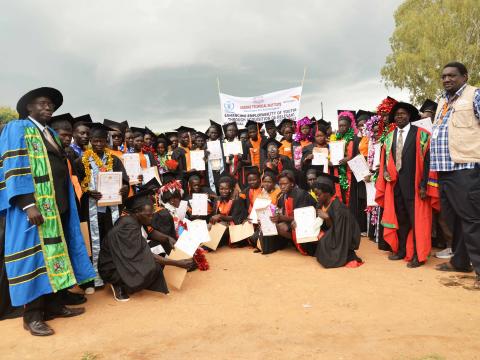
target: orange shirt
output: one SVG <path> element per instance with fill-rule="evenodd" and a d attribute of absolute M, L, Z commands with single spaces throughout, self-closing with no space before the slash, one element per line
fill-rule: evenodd
<path fill-rule="evenodd" d="M 291 159 L 293 158 L 292 149 L 292 142 L 290 142 L 286 140 L 283 140 L 281 141 L 282 145 L 279 149 L 279 154 L 282 155 L 289 157 Z"/>
<path fill-rule="evenodd" d="M 368 156 L 368 144 L 369 142 L 368 137 L 362 137 L 362 138 L 359 144 L 359 150 L 360 154 L 361 154 L 366 157 Z"/>

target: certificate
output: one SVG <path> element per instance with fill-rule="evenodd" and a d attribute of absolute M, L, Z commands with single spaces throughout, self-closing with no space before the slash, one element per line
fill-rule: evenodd
<path fill-rule="evenodd" d="M 163 268 L 163 274 L 167 283 L 178 290 L 180 290 L 185 278 L 187 273 L 187 269 L 180 268 L 175 266 L 168 265 Z M 182 260 L 192 258 L 180 250 L 175 248 L 171 252 L 168 258 L 172 260 Z"/>
<path fill-rule="evenodd" d="M 120 190 L 122 186 L 122 172 L 99 172 L 97 178 L 97 191 L 101 193 L 102 197 L 97 203 L 98 206 L 107 206 L 118 205 L 122 203 L 122 198 L 120 194 Z"/>
<path fill-rule="evenodd" d="M 188 226 L 188 230 L 194 239 L 194 240 L 197 244 L 197 249 L 200 244 L 209 242 L 211 240 L 210 237 L 208 227 L 206 220 L 202 220 L 198 219 L 190 222 Z"/>
<path fill-rule="evenodd" d="M 209 160 L 222 159 L 223 155 L 222 153 L 222 149 L 220 140 L 215 140 L 217 141 L 207 141 L 207 149 L 209 152 Z"/>
<path fill-rule="evenodd" d="M 296 228 L 295 230 L 297 243 L 303 243 L 317 241 L 317 234 L 315 234 L 316 222 L 316 212 L 314 206 L 308 206 L 310 207 L 305 207 L 294 209 L 294 219 L 296 223 Z"/>
<path fill-rule="evenodd" d="M 195 216 L 207 216 L 208 214 L 208 194 L 200 193 L 193 193 L 192 195 L 192 199 L 190 200 L 190 204 L 192 211 L 192 215 Z"/>
<path fill-rule="evenodd" d="M 266 207 L 261 209 L 257 209 L 256 211 L 258 222 L 260 223 L 262 234 L 265 236 L 274 236 L 278 235 L 276 224 L 271 221 L 270 217 L 272 216 L 272 212 L 269 205 Z"/>
<path fill-rule="evenodd" d="M 329 144 L 330 162 L 335 166 L 339 165 L 339 161 L 345 158 L 345 141 L 341 140 L 342 141 L 331 141 Z"/>
<path fill-rule="evenodd" d="M 329 156 L 328 148 L 313 148 L 312 155 L 313 155 L 312 164 L 312 165 L 323 166 L 323 171 L 324 173 L 328 173 L 328 154 Z"/>
<path fill-rule="evenodd" d="M 179 219 L 180 220 L 184 220 L 187 211 L 188 205 L 188 201 L 182 200 L 181 200 L 176 212 Z"/>
<path fill-rule="evenodd" d="M 366 182 L 365 184 L 366 188 L 367 198 L 367 206 L 378 206 L 378 205 L 375 200 L 376 192 L 375 184 L 372 182 Z"/>
<path fill-rule="evenodd" d="M 175 249 L 179 249 L 180 250 L 184 253 L 191 257 L 193 256 L 199 245 L 195 238 L 190 231 L 186 230 L 184 230 L 181 234 L 180 236 L 175 244 Z"/>
<path fill-rule="evenodd" d="M 230 225 L 229 228 L 230 241 L 233 243 L 241 241 L 246 239 L 250 237 L 254 234 L 254 229 L 253 224 L 252 224 L 247 221 L 240 225 Z"/>
<path fill-rule="evenodd" d="M 353 173 L 357 181 L 358 182 L 363 181 L 366 176 L 370 175 L 370 171 L 368 167 L 368 165 L 363 155 L 359 154 L 347 162 L 349 167 Z"/>
<path fill-rule="evenodd" d="M 192 150 L 194 151 L 190 151 L 190 169 L 200 171 L 205 171 L 206 167 L 205 166 L 205 159 L 204 161 L 205 154 L 204 150 Z"/>
<path fill-rule="evenodd" d="M 158 169 L 156 166 L 152 166 L 142 170 L 143 180 L 143 184 L 145 184 L 147 183 L 154 178 L 156 178 L 161 185 L 161 183 L 160 178 L 158 173 Z"/>
<path fill-rule="evenodd" d="M 268 198 L 257 197 L 252 207 L 252 209 L 248 217 L 251 223 L 256 224 L 258 223 L 257 218 L 256 210 L 259 209 L 264 208 L 270 205 L 271 204 L 271 200 L 272 199 Z"/>
<path fill-rule="evenodd" d="M 242 143 L 240 140 L 236 140 L 231 142 L 228 141 L 224 141 L 223 144 L 224 152 L 225 156 L 243 154 L 243 148 Z"/>
<path fill-rule="evenodd" d="M 417 121 L 412 122 L 411 124 L 418 127 L 423 129 L 429 132 L 430 133 L 432 133 L 432 128 L 433 126 L 431 118 L 425 118 Z"/>
<path fill-rule="evenodd" d="M 221 223 L 219 222 L 211 226 L 209 231 L 210 241 L 203 244 L 205 246 L 212 250 L 216 250 L 224 234 L 227 227 Z"/>
<path fill-rule="evenodd" d="M 138 184 L 138 176 L 142 174 L 142 170 L 140 165 L 140 161 L 139 154 L 137 153 L 125 153 L 127 154 L 123 154 L 123 161 L 125 169 L 129 177 L 130 186 L 131 185 Z"/>

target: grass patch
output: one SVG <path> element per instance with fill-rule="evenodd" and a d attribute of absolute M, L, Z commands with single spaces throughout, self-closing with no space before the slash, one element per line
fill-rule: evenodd
<path fill-rule="evenodd" d="M 98 358 L 99 357 L 95 354 L 88 352 L 87 352 L 82 355 L 81 360 L 97 360 Z"/>

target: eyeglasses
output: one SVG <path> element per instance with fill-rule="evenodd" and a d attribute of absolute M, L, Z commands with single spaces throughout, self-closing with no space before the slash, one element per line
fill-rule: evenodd
<path fill-rule="evenodd" d="M 54 109 L 55 109 L 55 104 L 50 101 L 37 101 L 32 103 L 40 106 L 44 108 L 48 107 Z"/>

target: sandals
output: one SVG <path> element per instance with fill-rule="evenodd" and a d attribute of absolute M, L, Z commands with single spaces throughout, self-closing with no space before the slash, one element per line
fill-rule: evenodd
<path fill-rule="evenodd" d="M 447 262 L 445 263 L 443 263 L 436 266 L 436 270 L 440 271 L 449 272 L 454 272 L 469 273 L 473 271 L 473 268 L 463 269 L 458 269 L 454 267 L 453 266 L 451 263 Z"/>

